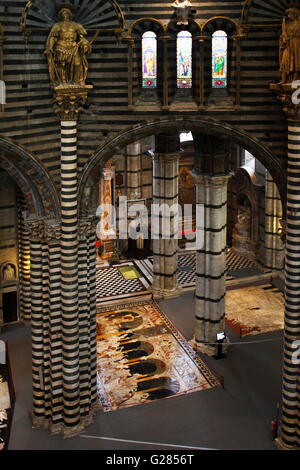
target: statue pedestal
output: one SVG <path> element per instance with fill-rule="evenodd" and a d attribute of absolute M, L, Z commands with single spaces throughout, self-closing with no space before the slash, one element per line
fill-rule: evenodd
<path fill-rule="evenodd" d="M 61 121 L 76 121 L 79 113 L 83 108 L 87 101 L 88 97 L 88 93 L 93 89 L 93 85 L 86 85 L 82 86 L 69 84 L 63 84 L 65 85 L 60 85 L 53 88 L 55 101 L 57 108 L 56 112 L 60 115 Z"/>
<path fill-rule="evenodd" d="M 293 83 L 270 83 L 270 89 L 277 95 L 277 99 L 283 104 L 283 111 L 288 114 L 290 119 L 296 118 L 298 119 L 300 111 L 300 94 L 297 90 L 297 88 L 300 88 L 299 86 L 293 86 Z M 295 94 L 295 97 L 292 96 Z"/>

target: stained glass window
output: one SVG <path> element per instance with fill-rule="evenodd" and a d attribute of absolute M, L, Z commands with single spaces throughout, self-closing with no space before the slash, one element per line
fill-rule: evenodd
<path fill-rule="evenodd" d="M 213 33 L 212 44 L 212 88 L 227 88 L 227 56 L 228 40 L 226 32 L 220 30 Z"/>
<path fill-rule="evenodd" d="M 142 39 L 142 63 L 143 71 L 142 69 L 143 83 L 143 88 L 156 88 L 157 84 L 157 38 L 154 32 L 149 31 L 144 33 Z"/>
<path fill-rule="evenodd" d="M 192 88 L 192 36 L 190 32 L 186 31 L 181 31 L 177 37 L 177 88 Z"/>

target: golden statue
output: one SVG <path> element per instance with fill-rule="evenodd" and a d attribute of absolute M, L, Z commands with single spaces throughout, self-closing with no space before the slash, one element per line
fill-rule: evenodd
<path fill-rule="evenodd" d="M 282 76 L 282 84 L 286 83 L 291 83 L 295 80 L 300 80 L 300 10 L 296 8 L 291 8 L 285 11 L 287 18 L 283 17 L 282 32 L 280 39 L 280 69 Z"/>
<path fill-rule="evenodd" d="M 82 25 L 73 21 L 72 5 L 64 4 L 59 7 L 59 16 L 61 20 L 53 26 L 47 40 L 46 48 L 45 52 L 48 58 L 48 63 L 51 85 L 55 87 L 63 85 L 71 85 L 84 86 L 88 70 L 88 64 L 86 54 L 91 53 L 91 43 L 84 37 L 88 33 Z"/>

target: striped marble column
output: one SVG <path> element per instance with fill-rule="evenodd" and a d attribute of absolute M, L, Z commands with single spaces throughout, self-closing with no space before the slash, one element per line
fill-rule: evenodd
<path fill-rule="evenodd" d="M 82 371 L 81 380 L 84 385 L 84 390 L 81 396 L 81 406 L 88 407 L 90 403 L 95 403 L 97 400 L 96 365 L 96 250 L 95 246 L 96 238 L 96 223 L 92 218 L 80 219 L 79 228 L 79 303 L 81 307 L 79 310 L 80 332 L 80 367 Z"/>
<path fill-rule="evenodd" d="M 271 89 L 283 104 L 283 110 L 287 114 L 288 124 L 288 160 L 287 183 L 286 229 L 285 296 L 285 319 L 284 342 L 283 373 L 282 412 L 279 434 L 276 443 L 280 449 L 300 449 L 300 107 L 293 98 L 295 90 L 290 83 L 270 84 Z"/>
<path fill-rule="evenodd" d="M 31 316 L 31 301 L 30 278 L 30 247 L 29 232 L 20 215 L 19 220 L 19 268 L 20 290 L 20 315 L 23 320 L 30 320 Z"/>
<path fill-rule="evenodd" d="M 195 336 L 196 348 L 208 354 L 215 353 L 216 334 L 225 330 L 225 296 L 226 250 L 227 216 L 227 187 L 229 176 L 194 175 L 196 187 L 197 217 L 197 251 L 196 274 L 195 311 L 196 320 L 195 329 Z"/>
<path fill-rule="evenodd" d="M 45 298 L 43 303 L 44 311 L 43 320 L 44 362 L 44 382 L 45 418 L 47 423 L 47 427 L 54 433 L 59 432 L 61 424 L 63 409 L 63 390 L 61 377 L 62 375 L 62 366 L 61 362 L 62 350 L 61 334 L 62 330 L 61 301 L 61 276 L 60 253 L 61 249 L 60 244 L 60 222 L 49 225 L 45 231 L 45 245 L 43 251 L 44 258 L 43 261 L 44 266 L 43 273 L 43 294 Z"/>
<path fill-rule="evenodd" d="M 32 343 L 32 362 L 33 384 L 33 413 L 34 419 L 44 418 L 45 413 L 44 384 L 44 365 L 45 361 L 43 340 L 44 336 L 43 325 L 43 291 L 42 278 L 43 274 L 42 259 L 43 246 L 42 242 L 43 232 L 43 221 L 36 221 L 31 224 L 30 242 L 31 264 L 30 273 L 31 295 L 31 321 Z"/>
<path fill-rule="evenodd" d="M 299 121 L 289 121 L 288 152 L 288 174 L 287 207 L 286 260 L 286 265 L 285 272 L 286 276 L 285 299 L 285 325 L 284 348 L 283 394 L 282 403 L 282 416 L 280 436 L 277 443 L 284 448 L 300 448 L 300 115 Z"/>
<path fill-rule="evenodd" d="M 142 151 L 140 142 L 138 142 L 127 146 L 126 152 L 127 154 L 127 196 L 129 200 L 137 200 L 141 198 L 142 194 L 141 187 L 142 189 L 142 182 L 141 180 L 142 176 L 141 155 Z"/>
<path fill-rule="evenodd" d="M 266 173 L 265 200 L 265 244 L 264 248 L 265 258 L 265 266 L 274 271 L 280 272 L 284 267 L 284 247 L 281 239 L 279 235 L 280 225 L 280 221 L 282 218 L 282 205 L 280 195 L 277 187 L 268 171 Z"/>
<path fill-rule="evenodd" d="M 168 298 L 177 297 L 180 293 L 177 276 L 178 240 L 178 181 L 180 148 L 180 144 L 176 136 L 158 136 L 156 140 L 156 153 L 153 160 L 153 204 L 157 207 L 152 209 L 152 226 L 153 248 L 153 281 L 152 290 L 155 297 L 160 298 Z M 166 207 L 161 211 L 158 210 L 159 206 Z"/>
<path fill-rule="evenodd" d="M 63 422 L 66 427 L 77 427 L 80 422 L 80 388 L 79 365 L 79 327 L 78 304 L 78 242 L 77 169 L 77 121 L 61 121 L 61 291 L 62 323 L 62 372 L 64 405 Z"/>

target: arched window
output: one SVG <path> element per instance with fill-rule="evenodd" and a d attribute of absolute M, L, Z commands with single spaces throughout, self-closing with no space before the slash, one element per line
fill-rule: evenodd
<path fill-rule="evenodd" d="M 155 33 L 151 31 L 143 33 L 142 42 L 142 72 L 143 82 L 142 84 L 143 88 L 157 88 L 157 38 Z"/>
<path fill-rule="evenodd" d="M 177 37 L 177 88 L 192 88 L 192 36 L 190 32 L 186 31 L 181 31 Z"/>
<path fill-rule="evenodd" d="M 212 39 L 212 88 L 227 88 L 227 60 L 228 42 L 228 38 L 226 32 L 219 30 L 214 33 Z"/>

